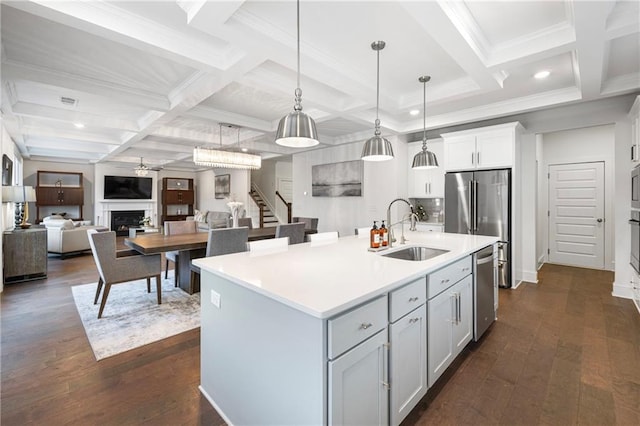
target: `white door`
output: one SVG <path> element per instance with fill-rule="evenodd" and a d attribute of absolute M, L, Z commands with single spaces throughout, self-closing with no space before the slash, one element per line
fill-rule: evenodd
<path fill-rule="evenodd" d="M 589 268 L 600 269 L 604 268 L 604 162 L 592 162 L 549 166 L 549 262 Z"/>

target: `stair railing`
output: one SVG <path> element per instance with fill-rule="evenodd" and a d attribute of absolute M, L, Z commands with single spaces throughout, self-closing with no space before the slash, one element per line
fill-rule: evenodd
<path fill-rule="evenodd" d="M 275 216 L 279 221 L 281 219 L 277 216 L 276 209 L 271 204 L 264 194 L 256 184 L 252 182 L 251 185 L 251 191 L 257 193 L 266 205 L 266 209 L 265 206 L 260 206 L 250 193 L 249 194 L 256 204 L 260 209 L 260 215 L 259 217 L 260 227 L 264 227 L 264 215 L 266 210 L 272 211 Z"/>
<path fill-rule="evenodd" d="M 287 209 L 287 223 L 291 223 L 292 221 L 292 203 L 285 200 L 280 193 L 276 189 L 275 195 L 286 205 Z"/>

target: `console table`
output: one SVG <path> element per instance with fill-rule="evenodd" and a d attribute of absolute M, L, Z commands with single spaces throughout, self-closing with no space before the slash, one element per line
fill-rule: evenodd
<path fill-rule="evenodd" d="M 31 228 L 29 229 L 18 229 L 3 232 L 3 283 L 9 283 L 27 281 L 32 280 L 43 279 L 47 277 L 47 233 L 46 228 Z"/>

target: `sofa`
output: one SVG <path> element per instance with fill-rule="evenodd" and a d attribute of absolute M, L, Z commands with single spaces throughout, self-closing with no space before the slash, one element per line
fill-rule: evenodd
<path fill-rule="evenodd" d="M 43 220 L 44 225 L 47 230 L 47 244 L 49 253 L 60 254 L 62 258 L 70 254 L 91 250 L 87 233 L 87 229 L 95 229 L 99 231 L 108 231 L 109 227 L 99 226 L 93 226 L 90 221 L 74 221 L 60 217 L 48 217 Z"/>
<path fill-rule="evenodd" d="M 187 216 L 187 220 L 195 220 L 198 224 L 198 232 L 208 232 L 209 229 L 227 228 L 231 226 L 231 215 L 229 212 L 213 211 L 201 211 L 195 210 L 195 216 Z"/>

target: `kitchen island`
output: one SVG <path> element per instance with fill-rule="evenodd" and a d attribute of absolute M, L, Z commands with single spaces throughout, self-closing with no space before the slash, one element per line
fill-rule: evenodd
<path fill-rule="evenodd" d="M 456 318 L 445 318 L 447 330 L 430 334 L 455 346 L 460 330 L 450 330 L 452 322 L 461 324 L 465 343 L 470 340 L 471 254 L 496 242 L 498 238 L 441 233 L 404 231 L 408 245 L 421 245 L 449 251 L 430 260 L 410 261 L 391 258 L 367 251 L 368 238 L 344 237 L 331 244 L 300 244 L 287 247 L 286 251 L 248 252 L 194 260 L 202 270 L 201 289 L 201 391 L 229 424 L 338 424 L 353 421 L 369 424 L 397 424 L 427 391 L 427 370 L 443 370 L 452 360 L 451 350 L 444 361 L 427 365 L 427 306 L 431 306 L 431 296 L 446 289 L 452 293 L 447 310 Z M 427 285 L 430 274 L 438 279 L 438 288 Z M 390 251 L 405 248 L 397 243 Z M 406 369 L 410 364 L 418 370 Z"/>

